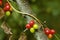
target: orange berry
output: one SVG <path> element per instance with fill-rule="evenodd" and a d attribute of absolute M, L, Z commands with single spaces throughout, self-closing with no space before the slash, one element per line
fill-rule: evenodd
<path fill-rule="evenodd" d="M 53 36 L 54 35 L 50 34 L 49 33 L 48 38 L 52 38 Z"/>
<path fill-rule="evenodd" d="M 12 8 L 10 8 L 10 11 L 12 11 Z"/>

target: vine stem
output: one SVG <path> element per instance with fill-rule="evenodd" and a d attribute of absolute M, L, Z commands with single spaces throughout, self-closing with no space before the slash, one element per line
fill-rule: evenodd
<path fill-rule="evenodd" d="M 29 16 L 36 20 L 43 29 L 44 29 L 44 28 L 39 20 L 39 19 L 32 15 L 24 12 L 21 12 L 15 9 L 8 0 L 7 1 L 15 12 L 20 13 L 20 14 Z"/>

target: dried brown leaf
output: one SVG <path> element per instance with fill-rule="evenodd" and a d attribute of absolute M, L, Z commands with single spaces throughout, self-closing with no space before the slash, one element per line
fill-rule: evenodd
<path fill-rule="evenodd" d="M 12 34 L 11 29 L 10 27 L 9 29 L 7 25 L 4 21 L 1 26 L 1 27 L 4 31 L 6 34 Z"/>
<path fill-rule="evenodd" d="M 4 12 L 2 8 L 0 8 L 0 19 L 3 18 L 4 14 Z"/>
<path fill-rule="evenodd" d="M 27 37 L 25 33 L 21 33 L 21 34 L 18 40 L 27 40 Z"/>

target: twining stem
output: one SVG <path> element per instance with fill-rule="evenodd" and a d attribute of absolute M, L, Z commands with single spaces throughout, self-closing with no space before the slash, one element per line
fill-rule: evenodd
<path fill-rule="evenodd" d="M 42 26 L 41 22 L 38 20 L 40 19 L 38 19 L 34 16 L 30 14 L 23 12 L 21 12 L 15 9 L 8 0 L 7 0 L 10 5 L 14 11 L 23 15 L 26 15 L 31 17 L 37 21 L 40 25 L 41 26 Z M 43 29 L 45 28 L 43 27 L 42 27 Z"/>

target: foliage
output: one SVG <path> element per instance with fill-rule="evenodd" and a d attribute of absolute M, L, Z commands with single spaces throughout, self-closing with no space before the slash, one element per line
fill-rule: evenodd
<path fill-rule="evenodd" d="M 52 30 L 52 28 L 56 30 L 56 32 L 57 38 L 55 35 L 51 40 L 59 40 L 60 39 L 60 35 L 59 37 L 60 33 L 59 30 L 60 32 L 60 18 L 59 20 L 60 16 L 60 0 L 28 0 L 29 3 L 32 9 L 32 10 L 38 19 L 42 21 L 44 23 L 45 20 L 46 22 L 47 27 L 51 28 Z M 27 19 L 22 16 L 24 15 L 19 14 L 13 10 L 12 10 L 11 14 L 8 18 L 6 15 L 1 19 L 0 20 L 0 27 L 3 21 L 5 21 L 7 23 L 8 27 L 12 29 L 13 30 L 11 30 L 13 34 L 11 35 L 13 36 L 12 40 L 17 40 L 19 37 L 21 33 L 25 28 L 25 25 L 27 21 L 25 20 Z M 1 27 L 0 28 L 0 40 L 4 40 L 7 34 L 6 35 Z M 27 39 L 30 40 L 37 40 L 32 36 L 34 35 L 30 33 L 28 29 L 28 31 L 26 33 L 28 37 Z M 20 11 L 18 6 L 16 2 L 14 1 L 16 0 L 12 1 L 11 3 L 15 9 L 19 10 Z M 3 0 L 4 3 L 3 4 L 2 9 L 4 5 L 4 4 L 6 1 L 7 0 Z M 32 37 L 33 37 L 33 38 L 32 39 Z M 59 39 L 58 39 L 58 38 L 59 38 Z"/>

